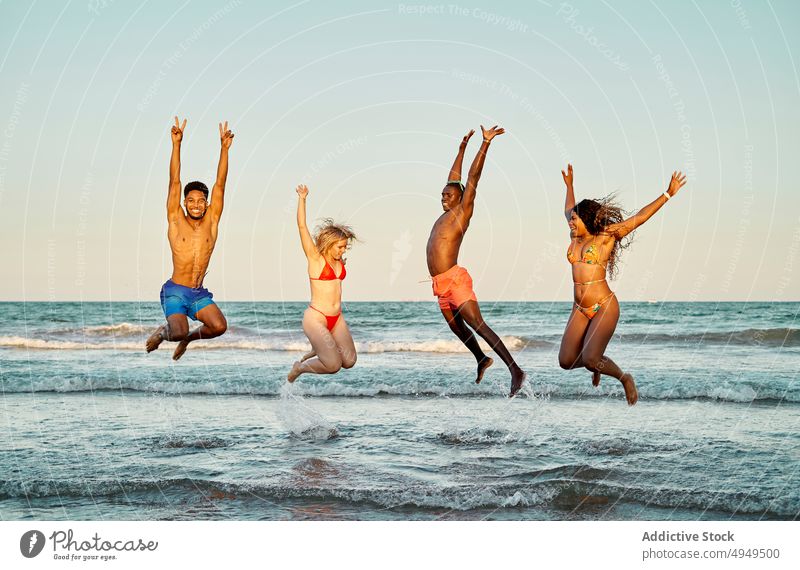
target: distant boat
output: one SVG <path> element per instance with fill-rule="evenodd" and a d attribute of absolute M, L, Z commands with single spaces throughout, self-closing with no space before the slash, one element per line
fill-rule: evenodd
<path fill-rule="evenodd" d="M 657 300 L 652 299 L 645 301 L 650 304 L 656 304 L 660 302 Z"/>

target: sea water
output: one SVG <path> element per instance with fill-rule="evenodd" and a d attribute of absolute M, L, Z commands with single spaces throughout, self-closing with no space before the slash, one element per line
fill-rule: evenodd
<path fill-rule="evenodd" d="M 326 376 L 302 375 L 294 386 L 284 381 L 291 364 L 310 348 L 301 330 L 303 303 L 219 303 L 231 326 L 223 337 L 194 343 L 178 363 L 170 359 L 175 344 L 165 342 L 157 352 L 144 354 L 144 340 L 164 319 L 156 303 L 2 303 L 0 346 L 0 519 L 201 520 L 357 519 L 362 520 L 497 519 L 513 520 L 726 519 L 796 519 L 800 514 L 800 330 L 795 303 L 621 303 L 621 321 L 606 353 L 636 377 L 641 401 L 628 408 L 619 382 L 605 375 L 599 388 L 592 387 L 589 371 L 561 371 L 556 354 L 570 308 L 568 303 L 483 303 L 483 314 L 529 376 L 525 393 L 509 401 L 510 375 L 498 357 L 480 385 L 474 384 L 475 360 L 449 331 L 434 303 L 348 303 L 343 310 L 359 351 L 356 367 Z"/>

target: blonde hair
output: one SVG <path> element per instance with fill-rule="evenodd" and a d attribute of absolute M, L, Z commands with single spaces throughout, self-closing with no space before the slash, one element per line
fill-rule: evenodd
<path fill-rule="evenodd" d="M 323 255 L 339 240 L 346 239 L 348 249 L 353 241 L 358 239 L 350 226 L 341 224 L 337 224 L 330 218 L 326 218 L 322 220 L 322 224 L 315 229 L 314 239 L 317 251 Z"/>

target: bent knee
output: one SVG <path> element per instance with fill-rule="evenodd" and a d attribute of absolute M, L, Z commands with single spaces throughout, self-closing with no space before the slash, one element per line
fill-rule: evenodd
<path fill-rule="evenodd" d="M 559 355 L 559 365 L 562 369 L 569 370 L 575 368 L 578 360 L 578 356 L 563 356 Z"/>
<path fill-rule="evenodd" d="M 583 356 L 580 350 L 578 351 L 570 350 L 566 350 L 562 347 L 558 355 L 559 366 L 563 369 L 568 370 L 577 368 L 583 366 L 581 361 Z"/>
<path fill-rule="evenodd" d="M 181 327 L 171 326 L 167 328 L 167 334 L 163 336 L 167 341 L 178 342 L 184 340 L 188 336 L 189 332 L 188 327 Z"/>
<path fill-rule="evenodd" d="M 586 368 L 594 371 L 602 368 L 602 356 L 588 355 L 584 355 L 583 363 Z"/>
<path fill-rule="evenodd" d="M 357 357 L 355 354 L 350 357 L 342 358 L 342 368 L 349 369 L 355 366 L 355 365 L 357 361 Z"/>
<path fill-rule="evenodd" d="M 317 356 L 325 368 L 326 373 L 334 373 L 341 369 L 343 364 L 342 359 L 338 357 L 321 357 Z"/>
<path fill-rule="evenodd" d="M 227 331 L 227 323 L 225 319 L 218 321 L 205 322 L 203 323 L 208 333 L 208 337 L 213 338 L 219 336 L 223 334 Z M 201 335 L 206 338 L 206 334 Z"/>

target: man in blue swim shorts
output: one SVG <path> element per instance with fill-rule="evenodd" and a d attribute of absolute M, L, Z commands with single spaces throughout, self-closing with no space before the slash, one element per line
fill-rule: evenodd
<path fill-rule="evenodd" d="M 202 286 L 218 234 L 218 226 L 224 203 L 224 193 L 228 170 L 228 152 L 234 136 L 228 128 L 227 122 L 219 125 L 221 148 L 216 180 L 213 190 L 213 202 L 208 203 L 209 191 L 205 184 L 196 181 L 188 183 L 183 190 L 185 211 L 181 206 L 180 151 L 186 120 L 181 125 L 175 116 L 175 125 L 171 128 L 172 148 L 169 187 L 167 202 L 168 237 L 172 253 L 173 265 L 172 277 L 162 286 L 160 297 L 167 323 L 158 328 L 146 341 L 146 352 L 156 350 L 163 341 L 177 341 L 178 345 L 173 354 L 173 359 L 178 360 L 185 352 L 190 342 L 200 339 L 209 339 L 222 335 L 227 329 L 226 319 L 214 301 L 212 293 Z M 188 318 L 202 322 L 201 326 L 190 333 Z"/>

